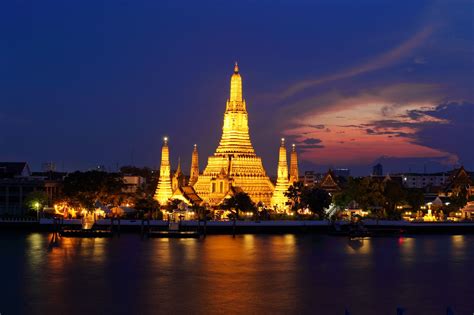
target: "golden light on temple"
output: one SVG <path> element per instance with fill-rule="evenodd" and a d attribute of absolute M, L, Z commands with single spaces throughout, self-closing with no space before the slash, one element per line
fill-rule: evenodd
<path fill-rule="evenodd" d="M 160 169 L 160 174 L 158 183 L 154 198 L 162 205 L 167 204 L 172 195 L 171 179 L 170 174 L 171 167 L 169 157 L 168 137 L 164 137 L 163 140 Z"/>
<path fill-rule="evenodd" d="M 191 165 L 190 174 L 189 185 L 192 186 L 197 182 L 199 175 L 199 160 L 198 153 L 197 144 L 194 144 L 194 148 L 193 149 Z"/>
<path fill-rule="evenodd" d="M 271 201 L 271 205 L 276 208 L 277 211 L 283 211 L 285 210 L 288 199 L 285 195 L 286 190 L 287 191 L 290 184 L 288 178 L 288 174 L 287 153 L 285 145 L 285 139 L 281 137 L 281 142 L 279 150 L 279 158 L 277 172 L 277 180 L 274 192 Z"/>
<path fill-rule="evenodd" d="M 200 175 L 197 143 L 193 147 L 189 181 L 185 184 L 185 178 L 181 171 L 181 166 L 179 162 L 176 172 L 171 179 L 170 168 L 168 138 L 164 137 L 163 142 L 160 175 L 155 195 L 155 199 L 164 205 L 173 199 L 183 200 L 186 204 L 207 204 L 211 206 L 219 206 L 227 198 L 241 192 L 247 193 L 254 203 L 262 203 L 261 207 L 266 206 L 272 206 L 280 211 L 284 211 L 288 200 L 284 195 L 291 183 L 298 181 L 298 167 L 296 151 L 296 145 L 292 145 L 290 165 L 290 172 L 288 172 L 287 155 L 285 144 L 285 138 L 281 138 L 279 153 L 278 174 L 276 186 L 271 182 L 264 169 L 261 158 L 256 154 L 250 139 L 248 117 L 245 100 L 242 91 L 242 79 L 237 62 L 231 76 L 229 97 L 226 102 L 221 138 L 215 153 L 209 157 L 204 171 Z"/>
<path fill-rule="evenodd" d="M 290 169 L 289 180 L 290 184 L 294 184 L 292 183 L 299 181 L 299 176 L 298 161 L 296 149 L 296 145 L 294 144 L 292 144 L 292 150 L 290 156 Z"/>
<path fill-rule="evenodd" d="M 226 103 L 221 139 L 214 155 L 209 157 L 206 167 L 193 187 L 202 199 L 212 205 L 219 205 L 225 197 L 233 194 L 238 191 L 247 192 L 254 202 L 262 202 L 269 205 L 274 188 L 263 167 L 261 159 L 256 154 L 250 140 L 246 103 L 243 98 L 242 87 L 242 79 L 237 62 L 234 67 L 234 72 L 231 77 L 229 98 Z"/>

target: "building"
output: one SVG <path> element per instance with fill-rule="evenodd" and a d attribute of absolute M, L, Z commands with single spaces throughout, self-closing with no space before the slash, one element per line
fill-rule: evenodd
<path fill-rule="evenodd" d="M 333 170 L 334 175 L 338 177 L 341 177 L 347 180 L 350 176 L 350 169 L 346 168 L 337 168 Z"/>
<path fill-rule="evenodd" d="M 264 169 L 261 158 L 256 154 L 250 140 L 246 104 L 242 94 L 242 79 L 236 62 L 234 72 L 231 78 L 230 95 L 227 101 L 224 117 L 221 140 L 214 154 L 208 158 L 207 164 L 204 170 L 193 187 L 202 200 L 212 206 L 219 205 L 225 197 L 232 193 L 232 187 L 238 187 L 244 192 L 248 194 L 255 203 L 261 202 L 270 206 L 274 187 Z"/>
<path fill-rule="evenodd" d="M 341 179 L 337 177 L 331 169 L 330 169 L 319 183 L 318 187 L 325 190 L 329 193 L 334 193 L 339 192 L 342 190 L 340 181 Z"/>
<path fill-rule="evenodd" d="M 25 204 L 26 199 L 30 193 L 37 191 L 41 191 L 45 192 L 48 198 L 48 205 L 52 206 L 53 202 L 60 194 L 62 190 L 62 183 L 65 173 L 50 172 L 32 173 L 26 162 L 0 162 L 0 214 L 17 215 L 24 215 L 28 210 Z"/>
<path fill-rule="evenodd" d="M 305 171 L 303 176 L 302 179 L 304 186 L 312 186 L 316 185 L 321 182 L 322 179 L 324 178 L 325 174 L 314 172 L 316 171 Z"/>
<path fill-rule="evenodd" d="M 125 187 L 122 190 L 123 192 L 128 193 L 135 193 L 140 189 L 144 190 L 145 189 L 146 181 L 144 177 L 133 175 L 123 175 L 123 182 Z"/>
<path fill-rule="evenodd" d="M 373 165 L 372 174 L 374 176 L 383 176 L 383 168 L 382 164 L 379 163 L 374 166 Z"/>

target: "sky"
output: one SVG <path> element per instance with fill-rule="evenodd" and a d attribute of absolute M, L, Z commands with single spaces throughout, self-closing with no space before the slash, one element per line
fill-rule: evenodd
<path fill-rule="evenodd" d="M 0 161 L 27 161 L 33 170 L 40 170 L 42 162 L 53 161 L 60 170 L 86 170 L 104 164 L 111 171 L 122 165 L 159 167 L 162 138 L 168 135 L 173 169 L 180 157 L 186 173 L 189 169 L 193 144 L 199 145 L 201 171 L 217 146 L 222 132 L 222 121 L 234 62 L 238 60 L 247 105 L 252 142 L 269 175 L 276 175 L 279 139 L 285 137 L 288 143 L 296 143 L 300 160 L 300 172 L 311 170 L 324 172 L 329 168 L 350 168 L 354 175 L 368 174 L 375 163 L 382 162 L 385 173 L 446 171 L 460 165 L 474 171 L 474 27 L 473 23 L 474 5 L 473 1 L 344 1 L 340 0 L 310 1 L 123 1 L 119 0 L 23 1 L 2 1 L 0 10 Z"/>

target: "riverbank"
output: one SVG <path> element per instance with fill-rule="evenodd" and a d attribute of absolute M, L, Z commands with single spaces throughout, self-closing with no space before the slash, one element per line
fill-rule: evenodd
<path fill-rule="evenodd" d="M 369 230 L 385 231 L 392 230 L 398 230 L 405 234 L 474 234 L 474 222 L 416 222 L 379 220 L 378 222 L 374 220 L 365 220 L 364 225 Z M 330 232 L 332 224 L 327 221 L 294 220 L 290 221 L 275 221 L 237 221 L 235 224 L 235 233 L 240 234 L 274 234 L 297 233 L 320 233 L 325 234 Z M 35 220 L 0 220 L 0 230 L 25 230 L 51 232 L 56 229 L 53 219 L 41 219 L 39 222 Z M 139 220 L 114 220 L 113 225 L 114 229 L 127 233 L 139 233 L 145 229 L 163 230 L 167 230 L 168 226 L 168 221 L 156 220 L 145 221 Z M 234 230 L 234 223 L 231 221 L 209 221 L 205 223 L 206 234 L 232 234 Z M 204 229 L 204 222 L 192 221 L 181 221 L 181 230 L 194 230 L 198 228 Z M 77 228 L 81 225 L 81 219 L 61 220 L 61 226 Z M 105 229 L 112 227 L 112 221 L 109 219 L 96 220 L 95 226 L 99 229 Z M 346 221 L 336 222 L 343 227 L 350 224 Z"/>

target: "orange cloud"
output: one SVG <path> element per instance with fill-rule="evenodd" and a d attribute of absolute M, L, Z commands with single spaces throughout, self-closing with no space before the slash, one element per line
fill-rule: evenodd
<path fill-rule="evenodd" d="M 419 158 L 423 157 L 457 159 L 452 153 L 428 147 L 416 142 L 416 133 L 423 124 L 444 124 L 449 121 L 431 116 L 430 113 L 440 101 L 440 88 L 435 85 L 411 84 L 401 84 L 379 89 L 375 91 L 367 91 L 354 96 L 347 97 L 333 93 L 320 96 L 286 108 L 284 116 L 289 117 L 288 112 L 292 113 L 294 118 L 285 130 L 284 135 L 293 137 L 300 144 L 302 159 L 313 162 L 325 164 L 339 163 L 344 164 L 366 164 L 381 156 L 386 156 L 400 158 L 410 157 Z M 318 145 L 313 147 L 307 139 L 318 139 Z M 317 106 L 310 106 L 312 100 Z"/>

